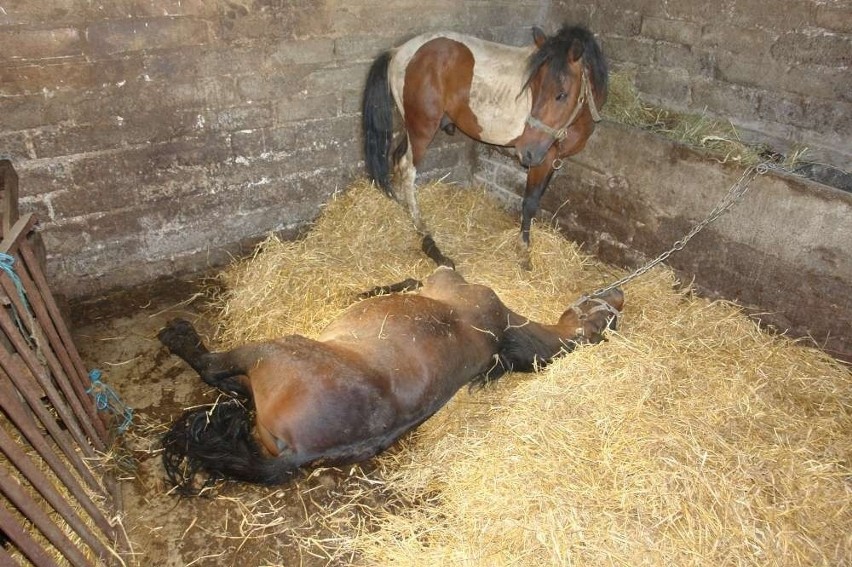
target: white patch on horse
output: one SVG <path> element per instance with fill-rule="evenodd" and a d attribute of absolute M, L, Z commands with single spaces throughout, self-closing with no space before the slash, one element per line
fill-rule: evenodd
<path fill-rule="evenodd" d="M 388 71 L 388 75 L 391 91 L 400 114 L 404 117 L 404 108 L 402 99 L 405 79 L 405 72 L 411 60 L 419 49 L 426 43 L 432 40 L 441 37 L 445 34 L 437 33 L 426 34 L 413 38 L 396 49 L 390 62 Z"/>
<path fill-rule="evenodd" d="M 530 91 L 522 88 L 526 77 L 526 66 L 527 60 L 534 50 L 533 46 L 522 48 L 508 46 L 473 38 L 465 38 L 464 44 L 470 49 L 474 56 L 474 71 L 470 94 L 469 106 L 475 115 L 482 130 L 480 136 L 482 141 L 493 144 L 506 145 L 523 133 L 526 119 L 532 107 L 532 101 Z"/>
<path fill-rule="evenodd" d="M 402 99 L 406 68 L 418 49 L 433 39 L 446 38 L 465 45 L 474 56 L 474 66 L 469 105 L 482 129 L 478 136 L 483 142 L 505 146 L 523 133 L 526 119 L 532 107 L 531 95 L 528 90 L 521 91 L 525 80 L 527 60 L 534 50 L 535 46 L 521 47 L 509 46 L 450 32 L 419 35 L 397 48 L 390 63 L 389 78 L 392 93 L 400 113 L 404 114 Z"/>

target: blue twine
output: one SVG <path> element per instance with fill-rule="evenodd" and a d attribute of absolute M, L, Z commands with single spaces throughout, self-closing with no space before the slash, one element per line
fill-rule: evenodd
<path fill-rule="evenodd" d="M 133 409 L 127 406 L 110 386 L 101 381 L 102 372 L 98 369 L 94 369 L 89 372 L 89 377 L 93 385 L 85 391 L 93 396 L 98 410 L 101 411 L 108 411 L 124 419 L 118 428 L 118 432 L 122 434 L 129 428 L 132 423 L 133 415 Z"/>
<path fill-rule="evenodd" d="M 8 275 L 15 287 L 21 300 L 22 304 L 27 311 L 28 315 L 32 318 L 32 312 L 22 283 L 14 267 L 16 260 L 14 256 L 4 253 L 0 253 L 0 269 Z M 30 336 L 27 332 L 13 303 L 12 302 L 11 307 L 16 324 L 26 339 L 30 344 Z"/>

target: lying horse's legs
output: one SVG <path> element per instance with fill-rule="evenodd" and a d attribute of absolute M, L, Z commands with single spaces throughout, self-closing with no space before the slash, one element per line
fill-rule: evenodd
<path fill-rule="evenodd" d="M 169 322 L 158 334 L 159 341 L 174 354 L 182 359 L 197 372 L 205 382 L 224 391 L 248 396 L 250 391 L 242 379 L 245 373 L 245 368 L 229 353 L 212 353 L 207 349 L 198 333 L 190 322 L 182 319 L 176 319 Z"/>
<path fill-rule="evenodd" d="M 407 291 L 414 291 L 418 289 L 422 286 L 422 282 L 412 278 L 407 278 L 407 279 L 397 283 L 384 286 L 378 286 L 372 289 L 362 293 L 357 297 L 360 299 L 365 299 L 376 296 L 402 292 Z"/>

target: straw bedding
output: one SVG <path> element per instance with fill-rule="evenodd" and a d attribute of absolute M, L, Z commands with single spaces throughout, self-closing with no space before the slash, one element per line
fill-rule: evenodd
<path fill-rule="evenodd" d="M 536 375 L 512 374 L 481 390 L 460 392 L 448 406 L 364 470 L 359 469 L 338 487 L 339 494 L 305 531 L 293 533 L 310 554 L 368 565 L 472 565 L 552 564 L 565 565 L 837 565 L 852 562 L 852 409 L 852 371 L 823 353 L 760 329 L 731 303 L 702 300 L 678 284 L 670 270 L 658 269 L 627 285 L 623 325 L 602 345 L 583 347 Z M 352 302 L 356 294 L 374 286 L 427 275 L 433 268 L 422 256 L 407 213 L 367 184 L 357 184 L 331 202 L 306 238 L 292 243 L 269 238 L 252 257 L 224 273 L 225 292 L 219 299 L 219 343 L 224 346 L 296 332 L 313 336 Z M 469 280 L 490 285 L 511 308 L 545 322 L 553 322 L 578 295 L 607 283 L 620 273 L 591 259 L 540 222 L 533 228 L 532 271 L 518 267 L 517 221 L 483 192 L 435 184 L 419 190 L 424 217 L 440 245 Z M 336 535 L 317 540 L 309 531 L 319 528 Z"/>

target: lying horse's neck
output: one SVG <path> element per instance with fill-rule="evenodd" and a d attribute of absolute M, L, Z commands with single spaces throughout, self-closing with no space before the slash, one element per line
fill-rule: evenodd
<path fill-rule="evenodd" d="M 499 355 L 503 371 L 533 371 L 550 363 L 558 354 L 571 352 L 579 343 L 599 342 L 605 329 L 614 327 L 617 316 L 623 304 L 623 293 L 619 290 L 612 290 L 606 296 L 587 299 L 572 306 L 563 313 L 558 323 L 554 325 L 540 324 L 510 312 L 509 323 L 501 341 Z"/>

